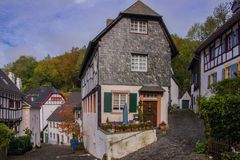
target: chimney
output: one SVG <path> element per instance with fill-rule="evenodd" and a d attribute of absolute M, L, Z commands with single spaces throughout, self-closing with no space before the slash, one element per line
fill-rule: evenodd
<path fill-rule="evenodd" d="M 16 85 L 19 90 L 22 90 L 22 80 L 18 77 L 16 81 Z"/>
<path fill-rule="evenodd" d="M 233 14 L 234 14 L 240 11 L 240 0 L 234 0 L 233 4 L 231 9 L 232 9 Z"/>
<path fill-rule="evenodd" d="M 15 84 L 15 77 L 14 73 L 10 72 L 9 72 L 8 76 L 11 81 Z"/>
<path fill-rule="evenodd" d="M 107 19 L 106 22 L 106 26 L 109 26 L 113 21 L 113 19 Z"/>

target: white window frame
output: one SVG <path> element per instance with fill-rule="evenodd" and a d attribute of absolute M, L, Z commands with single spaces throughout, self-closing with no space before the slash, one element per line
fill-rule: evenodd
<path fill-rule="evenodd" d="M 114 112 L 121 112 L 123 109 L 125 104 L 127 104 L 128 100 L 128 94 L 126 93 L 113 93 L 113 104 L 112 108 Z M 125 99 L 124 104 L 122 104 L 122 96 L 125 96 Z M 118 100 L 117 98 L 118 103 L 114 103 L 116 102 L 115 99 L 116 101 L 115 97 L 118 96 Z"/>
<path fill-rule="evenodd" d="M 130 32 L 133 33 L 147 34 L 148 32 L 148 23 L 147 21 L 137 20 L 131 20 L 130 27 Z M 145 26 L 143 29 L 144 24 Z"/>
<path fill-rule="evenodd" d="M 144 55 L 138 54 L 131 54 L 131 71 L 142 72 L 147 72 L 148 66 L 148 56 L 143 54 Z M 143 61 L 141 63 L 140 61 L 141 57 L 144 58 L 145 58 L 145 65 Z M 144 65 L 145 66 L 140 66 L 140 64 Z"/>

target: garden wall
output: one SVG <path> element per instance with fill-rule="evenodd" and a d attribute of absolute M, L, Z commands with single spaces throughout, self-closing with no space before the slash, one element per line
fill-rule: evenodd
<path fill-rule="evenodd" d="M 102 158 L 106 153 L 107 157 L 107 160 L 111 160 L 113 158 L 118 159 L 123 157 L 144 147 L 152 143 L 157 141 L 156 132 L 155 130 L 140 131 L 123 133 L 109 134 L 104 131 L 100 130 L 98 130 L 98 134 L 96 142 L 96 153 L 97 158 Z"/>

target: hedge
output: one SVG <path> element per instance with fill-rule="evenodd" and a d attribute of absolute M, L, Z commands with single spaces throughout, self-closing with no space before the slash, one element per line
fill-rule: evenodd
<path fill-rule="evenodd" d="M 8 154 L 13 155 L 21 155 L 32 149 L 31 138 L 28 136 L 23 136 L 19 137 L 16 137 L 10 141 L 9 147 Z"/>

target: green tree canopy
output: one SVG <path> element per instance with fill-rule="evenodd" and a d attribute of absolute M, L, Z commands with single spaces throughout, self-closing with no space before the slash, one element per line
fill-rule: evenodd
<path fill-rule="evenodd" d="M 52 86 L 64 92 L 66 92 L 74 90 L 78 90 L 79 86 L 78 76 L 80 67 L 82 63 L 86 48 L 72 48 L 70 52 L 65 52 L 64 54 L 56 57 L 52 57 L 49 55 L 42 60 L 38 62 L 32 57 L 22 56 L 14 62 L 5 66 L 4 70 L 6 73 L 10 71 L 14 73 L 14 74 L 22 79 L 23 83 L 23 91 L 25 92 L 31 89 L 40 87 L 41 86 Z"/>
<path fill-rule="evenodd" d="M 186 38 L 182 38 L 176 35 L 172 35 L 172 37 L 180 53 L 179 54 L 173 61 L 172 64 L 173 70 L 176 78 L 179 82 L 181 86 L 182 91 L 185 91 L 189 89 L 190 88 L 191 80 L 191 74 L 188 70 L 188 67 L 191 61 L 193 53 L 200 44 L 200 42 L 198 41 L 194 41 Z"/>
<path fill-rule="evenodd" d="M 227 3 L 223 3 L 219 4 L 215 9 L 214 8 L 213 15 L 207 17 L 206 21 L 203 23 L 195 23 L 190 29 L 187 34 L 187 37 L 192 40 L 199 41 L 203 41 L 209 37 L 215 30 L 223 25 L 231 16 L 231 2 L 225 2 Z"/>
<path fill-rule="evenodd" d="M 35 67 L 37 66 L 37 62 L 35 58 L 30 56 L 21 56 L 14 62 L 9 64 L 4 67 L 4 70 L 7 74 L 8 72 L 12 72 L 14 73 L 16 77 L 20 77 L 22 79 L 23 85 L 23 91 L 25 91 L 27 90 L 33 85 L 31 79 L 33 76 Z"/>

